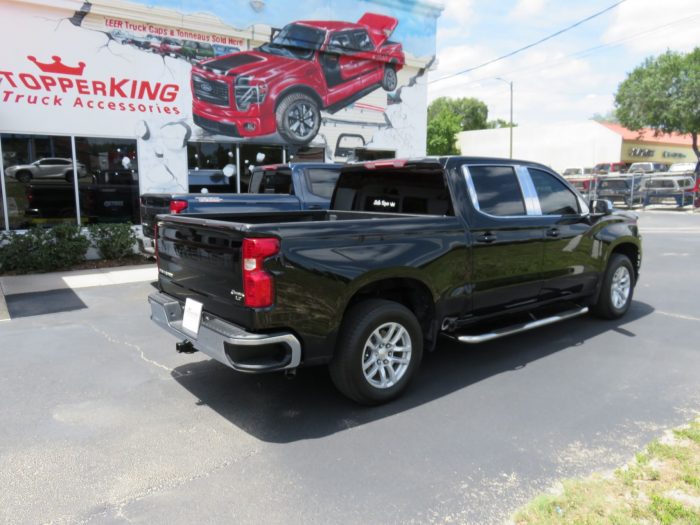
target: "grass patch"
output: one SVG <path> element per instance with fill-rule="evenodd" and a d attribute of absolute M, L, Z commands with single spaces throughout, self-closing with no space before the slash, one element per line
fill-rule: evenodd
<path fill-rule="evenodd" d="M 686 427 L 674 431 L 661 440 L 652 442 L 627 465 L 615 471 L 613 476 L 594 475 L 585 479 L 564 481 L 558 491 L 538 496 L 514 514 L 512 522 L 518 525 L 624 525 L 641 524 L 682 525 L 700 525 L 700 418 Z"/>

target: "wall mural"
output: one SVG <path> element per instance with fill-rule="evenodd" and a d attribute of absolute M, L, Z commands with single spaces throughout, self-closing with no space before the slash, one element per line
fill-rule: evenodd
<path fill-rule="evenodd" d="M 303 20 L 287 20 L 283 0 L 238 1 L 240 9 L 216 9 L 218 2 L 184 2 L 156 0 L 152 10 L 139 2 L 109 2 L 108 8 L 98 2 L 85 2 L 74 13 L 62 13 L 53 7 L 10 3 L 0 24 L 0 39 L 11 41 L 16 52 L 0 60 L 0 127 L 4 132 L 136 137 L 141 192 L 187 191 L 187 142 L 203 140 L 285 145 L 293 152 L 305 146 L 324 146 L 327 161 L 351 159 L 356 147 L 391 150 L 402 156 L 425 154 L 426 88 L 424 74 L 433 62 L 436 12 L 418 1 L 407 0 L 399 11 L 383 1 L 336 2 L 332 0 L 300 0 L 294 10 Z"/>

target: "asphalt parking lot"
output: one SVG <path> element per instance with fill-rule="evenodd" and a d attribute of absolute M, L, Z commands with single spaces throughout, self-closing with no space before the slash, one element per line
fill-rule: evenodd
<path fill-rule="evenodd" d="M 617 467 L 667 427 L 683 423 L 700 409 L 700 306 L 698 280 L 700 253 L 700 214 L 644 212 L 641 219 L 645 252 L 641 278 L 630 313 L 621 322 L 606 322 L 584 317 L 480 346 L 467 347 L 445 341 L 425 358 L 419 376 L 406 396 L 387 406 L 367 409 L 352 404 L 335 391 L 324 369 L 301 370 L 296 378 L 240 375 L 199 355 L 177 355 L 174 350 L 175 339 L 151 323 L 146 297 L 153 288 L 146 282 L 82 288 L 59 293 L 59 298 L 39 295 L 8 299 L 9 306 L 21 315 L 0 324 L 0 516 L 5 523 L 480 523 L 502 523 L 515 507 L 561 478 Z M 35 315 L 46 303 L 71 304 L 60 313 Z"/>

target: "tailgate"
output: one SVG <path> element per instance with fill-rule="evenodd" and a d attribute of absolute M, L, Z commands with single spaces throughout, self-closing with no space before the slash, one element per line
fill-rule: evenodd
<path fill-rule="evenodd" d="M 141 219 L 143 235 L 150 238 L 154 238 L 155 217 L 160 214 L 166 214 L 170 213 L 170 207 L 171 195 L 142 195 L 140 201 Z"/>
<path fill-rule="evenodd" d="M 208 225 L 204 219 L 172 220 L 164 219 L 159 224 L 157 245 L 158 251 L 158 263 L 160 284 L 165 292 L 181 300 L 189 297 L 203 303 L 205 311 L 227 318 L 231 317 L 231 306 L 239 306 L 243 309 L 241 298 L 243 294 L 241 260 L 241 250 L 243 235 L 234 225 L 228 223 L 225 227 Z"/>

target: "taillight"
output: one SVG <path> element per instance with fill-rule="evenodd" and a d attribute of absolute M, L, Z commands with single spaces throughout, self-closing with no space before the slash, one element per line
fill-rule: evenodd
<path fill-rule="evenodd" d="M 244 298 L 244 304 L 248 307 L 259 308 L 272 306 L 274 298 L 274 277 L 263 269 L 263 263 L 266 258 L 279 253 L 279 240 L 275 238 L 245 238 L 242 244 L 242 269 Z"/>
<path fill-rule="evenodd" d="M 188 206 L 188 202 L 184 200 L 171 200 L 170 202 L 169 209 L 171 214 L 176 214 L 180 213 L 185 210 Z"/>

